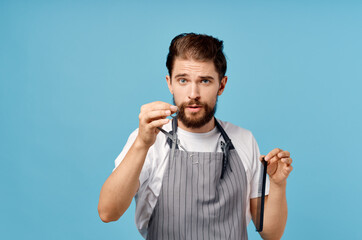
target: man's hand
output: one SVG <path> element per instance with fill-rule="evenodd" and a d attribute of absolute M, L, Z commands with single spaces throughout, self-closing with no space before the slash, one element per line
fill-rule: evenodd
<path fill-rule="evenodd" d="M 264 157 L 266 162 L 267 160 L 268 165 L 267 172 L 269 176 L 270 181 L 278 185 L 286 184 L 286 180 L 293 169 L 292 165 L 291 167 L 292 160 L 290 157 L 290 152 L 286 151 L 281 150 L 283 149 L 275 148 L 265 156 L 266 155 L 261 155 L 259 159 L 261 162 Z"/>
<path fill-rule="evenodd" d="M 142 106 L 139 116 L 139 130 L 138 135 L 135 141 L 120 164 L 112 173 L 108 178 L 102 187 L 98 207 L 99 214 L 103 222 L 117 221 L 129 207 L 139 187 L 139 178 L 149 147 L 153 145 L 159 132 L 157 127 L 161 127 L 169 121 L 166 117 L 177 111 L 177 107 L 164 102 L 154 102 Z"/>
<path fill-rule="evenodd" d="M 139 130 L 138 135 L 136 140 L 140 142 L 144 146 L 148 148 L 154 144 L 156 137 L 160 130 L 156 127 L 161 127 L 170 121 L 165 117 L 169 116 L 177 111 L 177 107 L 165 102 L 158 101 L 142 105 L 139 116 Z"/>
<path fill-rule="evenodd" d="M 290 153 L 279 148 L 275 148 L 266 155 L 261 155 L 259 159 L 260 161 L 264 158 L 268 165 L 267 172 L 269 176 L 270 182 L 270 188 L 269 195 L 265 199 L 264 225 L 263 230 L 260 234 L 263 239 L 281 239 L 286 225 L 287 217 L 288 213 L 286 197 L 286 181 L 289 175 L 293 168 L 291 165 L 292 161 L 290 157 Z M 258 199 L 251 199 L 251 206 L 252 214 L 254 222 L 257 217 L 257 213 Z"/>

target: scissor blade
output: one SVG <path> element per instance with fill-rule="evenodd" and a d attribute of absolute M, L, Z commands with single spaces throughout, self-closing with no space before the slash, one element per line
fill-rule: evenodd
<path fill-rule="evenodd" d="M 159 127 L 156 127 L 169 138 L 174 142 L 175 142 L 174 136 L 170 134 L 170 133 Z"/>
<path fill-rule="evenodd" d="M 163 129 L 159 127 L 156 127 L 169 138 L 181 148 L 186 152 L 188 152 L 181 144 L 179 139 L 175 138 L 173 135 Z"/>

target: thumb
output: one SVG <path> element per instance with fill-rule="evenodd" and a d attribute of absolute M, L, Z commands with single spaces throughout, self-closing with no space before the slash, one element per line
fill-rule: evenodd
<path fill-rule="evenodd" d="M 261 155 L 259 158 L 259 162 L 260 160 L 262 162 L 265 157 L 265 155 Z"/>

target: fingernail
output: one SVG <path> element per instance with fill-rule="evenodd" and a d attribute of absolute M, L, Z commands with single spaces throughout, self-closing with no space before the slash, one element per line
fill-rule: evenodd
<path fill-rule="evenodd" d="M 165 113 L 167 116 L 171 114 L 171 111 L 170 110 L 166 110 Z"/>
<path fill-rule="evenodd" d="M 269 159 L 269 157 L 265 157 L 265 161 L 268 161 Z"/>
<path fill-rule="evenodd" d="M 175 106 L 171 105 L 170 108 L 172 111 L 177 111 L 178 107 L 177 109 L 177 106 Z"/>

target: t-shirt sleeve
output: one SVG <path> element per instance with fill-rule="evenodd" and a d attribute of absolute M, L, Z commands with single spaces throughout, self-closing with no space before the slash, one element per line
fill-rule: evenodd
<path fill-rule="evenodd" d="M 115 168 L 112 170 L 114 171 L 119 165 L 123 160 L 126 155 L 136 139 L 138 134 L 138 129 L 137 129 L 133 132 L 132 132 L 127 141 L 123 149 L 116 159 L 115 160 Z M 149 175 L 149 166 L 148 161 L 145 161 L 144 165 L 143 167 L 139 178 L 140 184 L 141 185 L 146 181 Z"/>
<path fill-rule="evenodd" d="M 251 186 L 250 198 L 254 198 L 261 197 L 262 181 L 262 171 L 263 167 L 262 164 L 259 159 L 260 155 L 260 153 L 258 145 L 253 135 L 252 137 L 252 147 L 253 155 L 252 153 L 253 159 L 252 163 L 253 162 L 252 166 L 253 170 L 253 174 L 251 182 Z M 270 184 L 268 176 L 267 177 L 266 182 L 265 195 L 269 195 L 269 190 Z"/>

